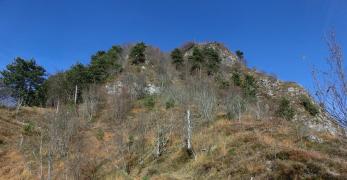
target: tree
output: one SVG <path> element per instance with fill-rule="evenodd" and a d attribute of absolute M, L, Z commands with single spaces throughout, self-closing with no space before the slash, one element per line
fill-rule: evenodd
<path fill-rule="evenodd" d="M 172 62 L 175 66 L 177 70 L 178 69 L 183 66 L 184 61 L 183 56 L 183 54 L 181 50 L 177 48 L 175 48 L 171 53 Z"/>
<path fill-rule="evenodd" d="M 246 103 L 244 99 L 239 95 L 237 94 L 233 94 L 226 98 L 226 102 L 227 118 L 230 119 L 237 118 L 240 123 L 241 123 L 242 113 L 244 113 L 246 110 Z"/>
<path fill-rule="evenodd" d="M 195 71 L 200 71 L 202 68 L 204 64 L 204 59 L 203 55 L 201 51 L 198 47 L 193 47 L 192 55 L 188 57 L 189 62 L 190 60 L 191 66 L 191 73 L 193 73 Z"/>
<path fill-rule="evenodd" d="M 3 83 L 2 79 L 0 79 L 0 106 L 2 103 L 2 101 L 4 101 L 9 98 L 10 98 L 11 94 L 11 92 L 9 88 Z"/>
<path fill-rule="evenodd" d="M 239 50 L 238 50 L 235 52 L 237 57 L 242 63 L 246 64 L 246 59 L 244 57 L 244 52 L 243 52 Z"/>
<path fill-rule="evenodd" d="M 236 53 L 236 55 L 239 59 L 243 59 L 244 57 L 244 53 L 242 51 L 238 50 L 234 53 Z"/>
<path fill-rule="evenodd" d="M 42 105 L 44 100 L 42 96 L 44 95 L 43 91 L 44 91 L 42 84 L 44 83 L 45 79 L 45 70 L 42 66 L 37 65 L 34 59 L 29 60 L 25 60 L 19 57 L 14 60 L 14 62 L 6 66 L 6 70 L 0 72 L 3 77 L 3 81 L 5 85 L 6 85 L 13 90 L 13 96 L 18 100 L 16 101 L 24 105 L 33 106 L 38 105 Z"/>
<path fill-rule="evenodd" d="M 218 71 L 220 63 L 221 63 L 221 59 L 217 51 L 214 49 L 210 47 L 204 47 L 203 50 L 203 52 L 205 60 L 206 65 L 205 65 L 208 75 L 212 75 L 214 73 Z"/>
<path fill-rule="evenodd" d="M 336 37 L 336 32 L 332 31 L 327 33 L 326 40 L 329 52 L 329 57 L 325 60 L 328 66 L 328 70 L 324 71 L 313 69 L 313 77 L 315 82 L 316 96 L 318 100 L 323 106 L 325 109 L 342 127 L 347 128 L 347 82 L 345 65 L 344 61 L 343 52 L 341 45 L 337 42 Z"/>
<path fill-rule="evenodd" d="M 137 43 L 131 50 L 129 57 L 131 59 L 132 63 L 133 64 L 137 64 L 144 63 L 146 60 L 145 51 L 147 46 L 146 46 L 144 42 L 140 42 L 142 43 Z"/>
<path fill-rule="evenodd" d="M 99 51 L 94 55 L 91 58 L 91 62 L 89 66 L 89 75 L 93 82 L 99 83 L 100 82 L 104 82 L 109 76 L 114 74 L 120 71 L 121 69 L 121 64 L 120 66 L 118 62 L 121 52 L 122 52 L 122 48 L 118 46 L 113 46 L 111 49 L 106 52 L 104 51 Z"/>
<path fill-rule="evenodd" d="M 59 102 L 61 103 L 65 103 L 69 101 L 70 98 L 71 100 L 70 89 L 70 84 L 67 79 L 66 74 L 65 72 L 59 72 L 51 76 L 45 81 L 44 85 L 46 89 L 47 103 L 49 106 L 53 106 L 58 104 Z"/>
<path fill-rule="evenodd" d="M 246 98 L 251 98 L 251 99 L 256 97 L 257 87 L 255 78 L 251 75 L 246 75 L 242 85 L 243 91 Z"/>

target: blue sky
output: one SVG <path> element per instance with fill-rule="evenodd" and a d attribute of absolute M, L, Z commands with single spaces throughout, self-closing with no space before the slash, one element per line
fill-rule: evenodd
<path fill-rule="evenodd" d="M 237 1 L 227 0 L 131 0 L 90 0 L 86 1 L 68 0 L 0 0 L 0 70 L 13 61 L 14 57 L 34 58 L 51 73 L 68 68 L 77 61 L 87 63 L 90 56 L 98 50 L 107 49 L 113 45 L 142 41 L 161 48 L 165 51 L 169 51 L 187 41 L 219 41 L 224 43 L 232 50 L 240 49 L 244 52 L 250 67 L 255 67 L 266 72 L 276 74 L 280 79 L 298 82 L 308 88 L 312 87 L 309 62 L 321 67 L 324 60 L 327 56 L 327 52 L 323 39 L 324 33 L 333 27 L 336 31 L 338 39 L 345 48 L 347 44 L 347 1 L 343 0 L 241 0 Z"/>

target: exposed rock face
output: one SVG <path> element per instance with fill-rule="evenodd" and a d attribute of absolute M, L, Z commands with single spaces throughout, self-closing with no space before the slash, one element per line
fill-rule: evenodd
<path fill-rule="evenodd" d="M 159 94 L 160 92 L 160 88 L 152 84 L 148 84 L 146 88 L 145 89 L 146 93 L 150 95 Z"/>
<path fill-rule="evenodd" d="M 121 91 L 123 87 L 123 83 L 120 81 L 116 81 L 115 83 L 111 84 L 106 84 L 105 87 L 107 94 L 112 95 L 119 94 Z"/>
<path fill-rule="evenodd" d="M 319 143 L 323 143 L 323 140 L 322 139 L 318 137 L 313 135 L 310 135 L 306 137 L 307 140 L 311 142 L 317 143 L 321 144 Z"/>
<path fill-rule="evenodd" d="M 121 81 L 117 81 L 111 84 L 107 84 L 105 85 L 106 93 L 109 95 L 119 95 L 123 90 L 124 85 L 123 84 Z M 153 95 L 161 93 L 160 92 L 160 88 L 156 86 L 153 84 L 150 83 L 145 86 L 143 94 L 144 93 L 145 93 L 149 95 Z M 138 86 L 135 82 L 133 85 L 127 88 L 129 90 L 127 91 L 132 91 L 133 88 L 137 89 L 137 85 Z"/>
<path fill-rule="evenodd" d="M 268 75 L 256 72 L 253 72 L 253 76 L 257 78 L 259 93 L 263 95 L 263 96 L 267 96 L 274 99 L 279 99 L 285 97 L 291 101 L 292 105 L 295 105 L 296 115 L 293 121 L 297 121 L 303 123 L 307 127 L 312 130 L 319 132 L 326 132 L 332 135 L 337 135 L 341 133 L 342 129 L 330 118 L 328 114 L 324 113 L 324 111 L 316 102 L 312 100 L 311 102 L 316 105 L 319 109 L 319 114 L 315 116 L 309 115 L 309 114 L 300 103 L 301 103 L 300 98 L 301 96 L 305 96 L 310 97 L 308 92 L 301 86 L 296 83 L 290 82 L 284 82 L 277 79 Z"/>

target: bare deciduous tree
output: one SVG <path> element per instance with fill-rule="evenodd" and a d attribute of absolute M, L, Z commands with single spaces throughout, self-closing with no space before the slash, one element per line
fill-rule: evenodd
<path fill-rule="evenodd" d="M 100 95 L 99 90 L 95 85 L 91 85 L 89 88 L 82 92 L 83 103 L 80 106 L 82 113 L 82 114 L 86 120 L 90 121 L 95 117 L 99 107 L 100 103 Z"/>
<path fill-rule="evenodd" d="M 342 48 L 336 39 L 336 35 L 334 31 L 327 33 L 326 40 L 329 52 L 329 56 L 326 60 L 327 66 L 328 64 L 328 69 L 324 71 L 319 71 L 314 68 L 313 73 L 313 77 L 315 81 L 316 89 L 316 96 L 319 101 L 324 107 L 327 112 L 339 123 L 342 127 L 347 128 L 347 81 L 345 71 L 343 52 Z"/>
<path fill-rule="evenodd" d="M 230 96 L 226 98 L 226 104 L 227 114 L 228 118 L 237 118 L 240 123 L 241 121 L 242 113 L 246 110 L 245 101 L 240 95 L 236 94 L 234 95 L 230 95 Z"/>
<path fill-rule="evenodd" d="M 119 93 L 112 96 L 111 103 L 112 113 L 113 111 L 111 119 L 115 120 L 119 122 L 123 122 L 125 119 L 127 114 L 130 110 L 132 106 L 131 99 L 130 95 L 128 91 L 128 88 L 124 87 L 122 87 Z"/>
<path fill-rule="evenodd" d="M 217 99 L 215 88 L 212 83 L 207 80 L 203 80 L 201 79 L 199 80 L 191 80 L 189 90 L 189 95 L 197 106 L 200 113 L 205 121 L 213 121 L 216 115 Z"/>

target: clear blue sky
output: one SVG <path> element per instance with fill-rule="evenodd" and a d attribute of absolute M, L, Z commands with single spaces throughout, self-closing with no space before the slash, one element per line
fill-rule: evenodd
<path fill-rule="evenodd" d="M 275 74 L 281 79 L 299 82 L 307 87 L 311 87 L 311 79 L 307 60 L 320 66 L 327 55 L 326 47 L 322 38 L 325 32 L 334 26 L 339 40 L 347 49 L 347 0 L 341 0 L 241 0 L 237 1 L 227 0 L 127 0 L 120 1 L 114 0 L 79 0 L 0 0 L 0 69 L 2 69 L 17 56 L 28 58 L 34 58 L 51 73 L 68 68 L 77 61 L 87 63 L 91 54 L 99 50 L 107 49 L 114 44 L 119 44 L 142 41 L 169 51 L 187 41 L 219 41 L 224 43 L 232 50 L 240 49 L 244 52 L 250 66 Z"/>

